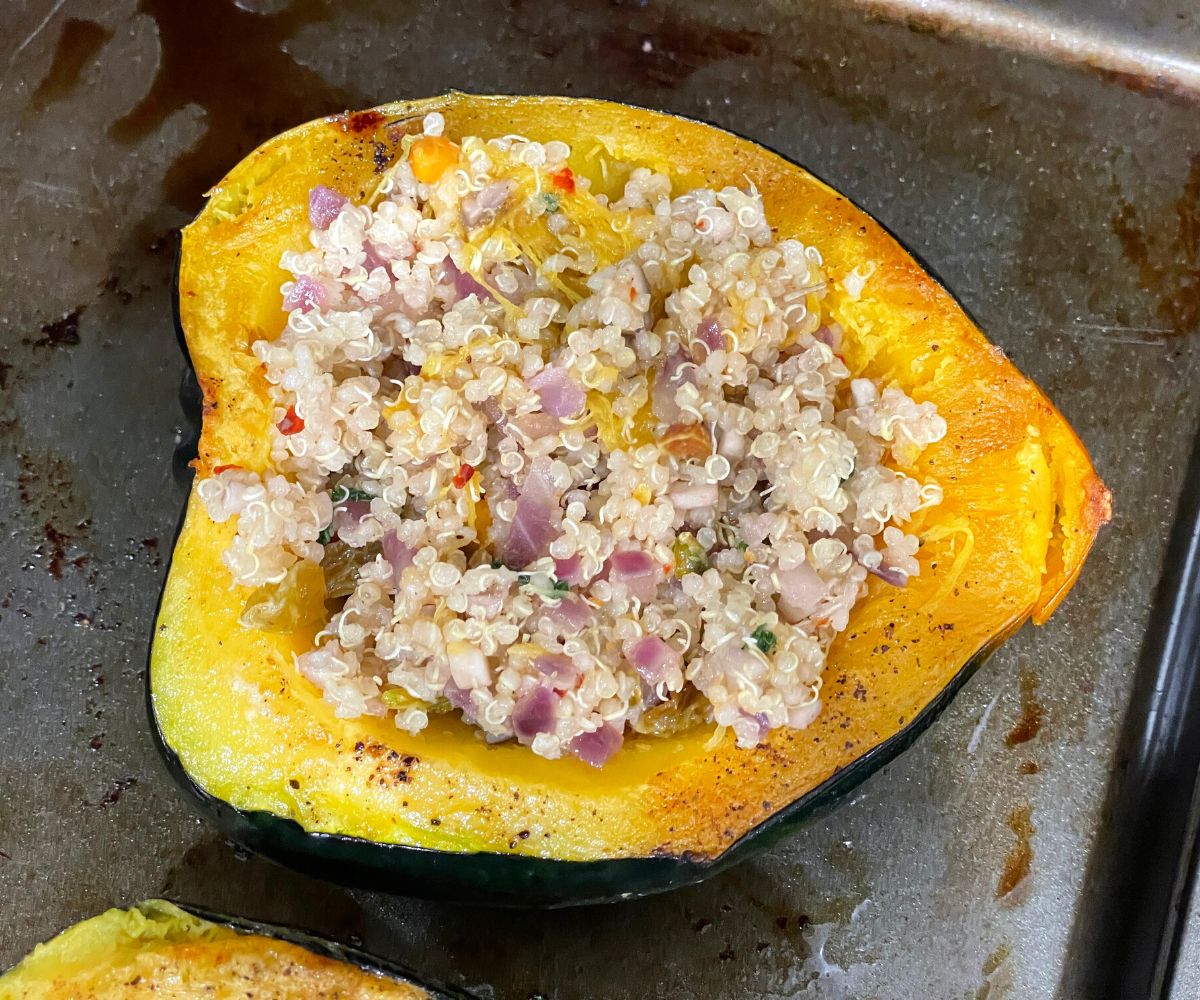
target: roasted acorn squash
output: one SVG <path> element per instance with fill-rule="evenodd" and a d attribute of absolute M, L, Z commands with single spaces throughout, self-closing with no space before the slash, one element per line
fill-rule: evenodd
<path fill-rule="evenodd" d="M 556 904 L 637 895 L 696 880 L 763 846 L 842 795 L 913 742 L 994 646 L 1030 618 L 1042 623 L 1069 590 L 1111 505 L 1080 441 L 1045 396 L 984 338 L 959 305 L 877 222 L 814 176 L 763 147 L 708 125 L 612 103 L 560 98 L 477 97 L 457 93 L 309 123 L 269 141 L 241 162 L 210 193 L 206 210 L 184 231 L 178 293 L 182 330 L 205 400 L 197 469 L 206 476 L 218 462 L 266 468 L 270 406 L 250 342 L 282 329 L 280 254 L 307 237 L 306 194 L 317 183 L 363 199 L 372 187 L 377 162 L 429 110 L 444 113 L 447 133 L 565 139 L 578 152 L 573 167 L 605 191 L 623 179 L 596 169 L 601 159 L 665 169 L 683 186 L 755 183 L 782 238 L 795 235 L 821 249 L 834 280 L 869 260 L 875 273 L 858 299 L 835 282 L 831 308 L 850 334 L 846 354 L 851 369 L 935 403 L 950 427 L 945 439 L 922 454 L 914 475 L 941 483 L 946 498 L 920 520 L 922 574 L 903 590 L 875 581 L 829 656 L 822 715 L 804 731 L 776 730 L 757 751 L 737 750 L 730 735 L 714 746 L 711 729 L 633 741 L 599 772 L 576 760 L 547 761 L 516 745 L 487 746 L 458 721 L 444 718 L 416 737 L 376 719 L 341 720 L 294 669 L 291 656 L 311 644 L 312 631 L 280 636 L 239 627 L 242 594 L 230 588 L 220 558 L 233 528 L 212 523 L 193 492 L 173 557 L 158 619 L 149 680 L 154 723 L 171 767 L 234 839 L 279 860 L 333 879 L 406 893 L 435 893 L 483 900 Z"/>
<path fill-rule="evenodd" d="M 407 971 L 346 947 L 298 931 L 248 921 L 192 912 L 164 900 L 149 900 L 128 909 L 112 909 L 73 926 L 37 948 L 0 979 L 0 1000 L 130 1000 L 137 997 L 170 997 L 174 1000 L 232 1000 L 252 996 L 272 1000 L 316 1000 L 351 996 L 363 1000 L 423 1000 L 461 995 L 416 984 Z"/>

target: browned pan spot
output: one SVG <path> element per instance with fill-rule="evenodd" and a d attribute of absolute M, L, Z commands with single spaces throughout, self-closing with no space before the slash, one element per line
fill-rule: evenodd
<path fill-rule="evenodd" d="M 196 143 L 177 157 L 164 178 L 164 193 L 173 206 L 192 212 L 200 208 L 203 192 L 220 180 L 227 168 L 260 142 L 299 122 L 342 111 L 360 102 L 357 96 L 325 80 L 321 75 L 299 64 L 283 48 L 300 28 L 327 20 L 338 8 L 315 0 L 294 0 L 279 12 L 255 13 L 227 0 L 139 0 L 138 11 L 156 21 L 160 51 L 158 70 L 148 93 L 109 130 L 112 139 L 132 146 L 157 131 L 171 115 L 191 105 L 203 109 L 203 133 Z"/>
<path fill-rule="evenodd" d="M 1181 196 L 1176 202 L 1174 232 L 1164 232 L 1162 225 L 1141 220 L 1134 206 L 1123 199 L 1111 222 L 1112 229 L 1120 244 L 1123 256 L 1135 269 L 1141 286 L 1158 299 L 1157 313 L 1161 321 L 1175 334 L 1192 333 L 1200 323 L 1200 152 L 1190 156 L 1190 166 Z"/>
<path fill-rule="evenodd" d="M 976 992 L 975 1000 L 998 1000 L 1002 996 L 1007 994 L 1008 988 L 1011 984 L 1007 981 L 1008 977 L 1004 977 L 1004 982 L 996 974 L 1004 965 L 1010 953 L 1010 946 L 1005 942 L 995 949 L 985 960 L 982 967 L 983 983 Z"/>
<path fill-rule="evenodd" d="M 744 58 L 760 54 L 768 43 L 767 35 L 758 31 L 724 27 L 704 22 L 676 11 L 669 4 L 652 8 L 634 5 L 613 7 L 606 3 L 611 25 L 599 34 L 598 41 L 601 54 L 611 64 L 614 75 L 630 77 L 644 85 L 672 88 L 678 87 L 693 74 L 711 63 L 730 58 Z"/>
<path fill-rule="evenodd" d="M 70 96 L 79 86 L 84 70 L 92 64 L 103 45 L 114 36 L 111 29 L 92 21 L 75 18 L 70 18 L 65 21 L 57 42 L 49 70 L 31 95 L 27 110 L 31 114 L 36 114 L 52 104 Z"/>
<path fill-rule="evenodd" d="M 1023 668 L 1020 673 L 1021 715 L 1005 738 L 1006 745 L 1011 748 L 1029 741 L 1036 737 L 1041 729 L 1043 718 L 1043 709 L 1036 697 L 1038 685 L 1037 677 L 1031 670 Z"/>
<path fill-rule="evenodd" d="M 41 326 L 39 335 L 23 338 L 23 343 L 30 346 L 52 348 L 75 346 L 80 343 L 79 324 L 86 307 L 81 305 L 63 315 L 59 318 L 46 323 Z"/>
<path fill-rule="evenodd" d="M 102 811 L 117 804 L 123 796 L 124 792 L 138 784 L 138 779 L 133 777 L 117 778 L 111 784 L 109 788 L 101 798 L 95 803 L 95 807 Z"/>
<path fill-rule="evenodd" d="M 18 455 L 19 468 L 17 482 L 21 511 L 32 524 L 36 539 L 33 548 L 34 559 L 25 564 L 30 568 L 40 561 L 54 579 L 61 579 L 69 566 L 82 570 L 89 560 L 83 546 L 90 533 L 90 521 L 83 513 L 70 468 L 62 458 L 51 453 L 37 453 L 26 451 Z"/>
<path fill-rule="evenodd" d="M 1030 873 L 1033 857 L 1031 839 L 1036 830 L 1031 821 L 1031 807 L 1028 803 L 1014 807 L 1006 821 L 1017 839 L 1005 859 L 995 892 L 996 898 L 1000 899 L 1010 894 Z"/>

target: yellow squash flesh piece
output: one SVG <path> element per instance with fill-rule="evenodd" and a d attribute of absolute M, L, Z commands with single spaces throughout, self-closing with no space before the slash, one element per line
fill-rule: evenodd
<path fill-rule="evenodd" d="M 263 934 L 245 933 L 204 920 L 164 900 L 150 900 L 128 910 L 113 909 L 75 925 L 37 948 L 0 979 L 0 1000 L 135 1000 L 139 998 L 170 998 L 174 1000 L 242 1000 L 249 996 L 274 1000 L 419 1000 L 429 995 L 422 989 L 316 953 L 296 944 Z"/>

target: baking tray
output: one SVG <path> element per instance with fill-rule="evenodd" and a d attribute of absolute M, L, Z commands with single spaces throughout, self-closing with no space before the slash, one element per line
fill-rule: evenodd
<path fill-rule="evenodd" d="M 315 1 L 29 0 L 7 6 L 0 62 L 0 253 L 10 276 L 0 306 L 0 664 L 0 913 L 0 966 L 68 924 L 110 905 L 164 894 L 215 910 L 309 928 L 493 997 L 1014 997 L 1068 996 L 1101 937 L 1076 917 L 1096 908 L 1109 784 L 1127 714 L 1135 726 L 1134 678 L 1200 411 L 1200 126 L 1191 71 L 1200 31 L 1191 7 L 1160 2 L 831 3 L 571 2 L 324 3 Z M 202 190 L 258 141 L 306 117 L 454 87 L 482 92 L 556 92 L 610 97 L 706 119 L 768 143 L 832 181 L 926 258 L 1016 364 L 1045 388 L 1086 440 L 1118 506 L 1074 592 L 1045 629 L 1022 631 L 986 664 L 914 749 L 865 784 L 849 802 L 767 854 L 699 886 L 616 908 L 510 915 L 339 889 L 236 853 L 193 815 L 155 758 L 143 708 L 144 663 L 165 556 L 183 497 L 170 457 L 187 430 L 176 396 L 184 368 L 171 331 L 169 302 L 175 230 L 196 210 Z M 1190 913 L 1172 956 L 1176 996 L 1200 996 L 1200 914 Z M 1042 45 L 1067 24 L 1087 46 Z"/>

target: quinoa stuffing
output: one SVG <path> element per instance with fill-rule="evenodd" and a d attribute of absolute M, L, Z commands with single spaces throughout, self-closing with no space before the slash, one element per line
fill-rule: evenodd
<path fill-rule="evenodd" d="M 775 237 L 754 187 L 675 191 L 668 176 L 640 167 L 630 171 L 620 199 L 608 200 L 571 168 L 566 144 L 513 137 L 447 139 L 441 114 L 429 114 L 364 205 L 323 186 L 310 192 L 310 245 L 283 254 L 285 329 L 276 339 L 253 343 L 274 403 L 269 471 L 220 466 L 197 489 L 214 521 L 238 520 L 224 558 L 234 584 L 248 589 L 242 624 L 279 632 L 319 626 L 315 644 L 295 664 L 342 717 L 391 715 L 399 728 L 416 733 L 437 713 L 457 713 L 489 741 L 516 740 L 545 758 L 573 755 L 600 767 L 632 733 L 665 734 L 705 722 L 733 730 L 740 747 L 755 747 L 775 728 L 807 726 L 818 714 L 825 656 L 873 574 L 900 588 L 918 572 L 918 539 L 902 529 L 916 511 L 941 502 L 941 489 L 895 470 L 947 431 L 934 406 L 850 373 L 839 352 L 844 333 L 823 309 L 827 281 L 818 249 Z M 867 262 L 846 279 L 860 289 L 870 272 Z"/>

